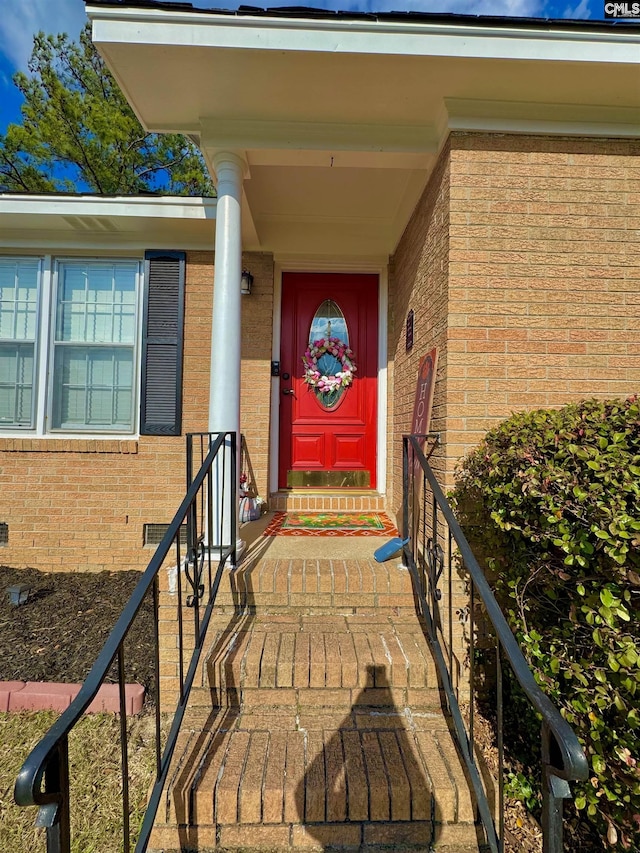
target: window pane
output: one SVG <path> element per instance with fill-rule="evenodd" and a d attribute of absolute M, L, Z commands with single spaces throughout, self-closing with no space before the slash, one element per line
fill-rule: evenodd
<path fill-rule="evenodd" d="M 0 339 L 27 340 L 35 341 L 38 292 L 39 260 L 30 260 L 0 259 Z"/>
<path fill-rule="evenodd" d="M 83 303 L 85 299 L 87 276 L 87 268 L 83 265 L 77 264 L 61 266 L 61 300 L 68 303 Z"/>
<path fill-rule="evenodd" d="M 111 342 L 112 338 L 112 314 L 113 306 L 106 304 L 88 304 L 87 309 L 87 328 L 85 340 L 93 342 Z"/>
<path fill-rule="evenodd" d="M 135 305 L 135 274 L 138 268 L 130 265 L 124 266 L 116 267 L 114 274 L 116 301 L 124 304 Z"/>
<path fill-rule="evenodd" d="M 39 260 L 22 260 L 18 262 L 18 284 L 17 293 L 18 299 L 25 301 L 35 301 L 37 294 L 39 276 L 40 264 Z"/>
<path fill-rule="evenodd" d="M 112 394 L 110 390 L 90 386 L 87 390 L 87 423 L 92 425 L 111 424 L 112 420 L 111 410 Z"/>
<path fill-rule="evenodd" d="M 114 342 L 127 343 L 133 343 L 135 334 L 135 304 L 118 304 L 114 306 L 113 337 Z"/>
<path fill-rule="evenodd" d="M 9 339 L 13 338 L 14 312 L 13 302 L 9 303 L 9 301 L 3 297 L 0 303 L 0 339 Z"/>
<path fill-rule="evenodd" d="M 84 340 L 84 325 L 86 294 L 86 269 L 78 265 L 73 266 L 64 266 L 60 268 L 60 282 L 58 290 L 58 310 L 56 339 L 61 340 Z"/>
<path fill-rule="evenodd" d="M 131 429 L 133 424 L 133 349 L 61 345 L 56 347 L 54 373 L 54 402 L 53 427 L 59 429 L 114 428 Z"/>
<path fill-rule="evenodd" d="M 342 385 L 343 367 L 341 348 L 349 348 L 349 337 L 346 319 L 341 309 L 335 301 L 328 299 L 322 302 L 312 319 L 308 341 L 308 352 L 309 363 L 313 365 L 315 380 L 318 384 L 313 384 L 313 391 L 320 406 L 327 410 L 333 408 L 343 396 L 346 387 Z M 316 348 L 320 348 L 320 354 Z"/>
<path fill-rule="evenodd" d="M 0 426 L 31 426 L 32 420 L 32 411 L 34 364 L 34 344 L 0 344 Z"/>
<path fill-rule="evenodd" d="M 131 420 L 131 414 L 133 399 L 133 395 L 131 389 L 126 388 L 114 391 L 113 412 L 114 423 L 121 424 L 125 426 L 129 425 Z"/>
<path fill-rule="evenodd" d="M 94 303 L 103 303 L 108 304 L 113 301 L 113 295 L 112 297 L 114 273 L 113 267 L 96 266 L 92 265 L 87 268 L 88 287 L 87 288 L 87 301 Z"/>
<path fill-rule="evenodd" d="M 114 283 L 114 306 L 113 329 L 113 341 L 121 343 L 133 343 L 135 338 L 136 316 L 136 295 L 135 291 L 137 267 L 132 265 L 122 265 L 115 268 Z"/>
<path fill-rule="evenodd" d="M 34 358 L 37 323 L 38 292 L 40 264 L 38 259 L 17 259 L 5 258 L 0 260 L 0 417 L 0 426 L 32 427 L 35 367 Z"/>
<path fill-rule="evenodd" d="M 133 343 L 135 338 L 136 312 L 136 285 L 138 266 L 135 262 L 81 264 L 73 262 L 68 262 L 60 266 L 60 281 L 58 292 L 57 340 L 69 342 L 114 343 Z"/>
<path fill-rule="evenodd" d="M 36 301 L 32 302 L 17 302 L 15 312 L 15 332 L 14 337 L 19 340 L 35 340 L 36 334 Z"/>
<path fill-rule="evenodd" d="M 313 317 L 309 337 L 309 343 L 326 338 L 333 337 L 339 338 L 347 345 L 349 345 L 349 337 L 344 314 L 337 304 L 332 300 L 325 300 L 319 307 Z"/>

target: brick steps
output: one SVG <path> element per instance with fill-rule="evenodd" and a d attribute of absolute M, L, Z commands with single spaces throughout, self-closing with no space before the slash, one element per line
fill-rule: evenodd
<path fill-rule="evenodd" d="M 479 850 L 472 801 L 441 705 L 434 667 L 415 611 L 408 574 L 397 566 L 372 564 L 368 560 L 346 561 L 317 560 L 305 561 L 262 560 L 234 573 L 237 607 L 232 614 L 218 614 L 209 629 L 209 649 L 182 728 L 167 789 L 151 841 L 150 850 L 241 850 L 281 851 L 335 848 L 346 850 L 431 850 L 433 845 L 449 852 Z M 332 605 L 298 604 L 295 597 L 310 577 L 316 578 L 316 599 L 324 587 L 332 597 Z M 253 593 L 252 606 L 236 594 L 239 589 Z M 353 603 L 353 596 L 374 596 L 373 602 Z M 275 609 L 271 598 L 277 585 L 281 600 Z M 395 604 L 387 604 L 385 596 L 394 596 Z"/>
<path fill-rule="evenodd" d="M 385 498 L 375 491 L 366 490 L 359 492 L 349 489 L 341 493 L 337 490 L 332 490 L 312 492 L 305 490 L 297 492 L 295 490 L 272 493 L 269 497 L 269 509 L 273 511 L 300 511 L 319 512 L 323 511 L 372 512 L 383 512 L 385 508 Z"/>
<path fill-rule="evenodd" d="M 201 688 L 193 694 L 192 706 L 206 705 L 251 707 L 257 704 L 286 708 L 325 707 L 348 710 L 359 705 L 384 706 L 392 699 L 398 705 L 439 707 L 435 669 L 416 619 L 413 624 L 399 620 L 396 625 L 383 615 L 354 616 L 291 616 L 274 622 L 271 616 L 243 616 L 235 623 L 223 625 L 219 616 L 211 627 L 212 646 L 204 664 Z"/>
<path fill-rule="evenodd" d="M 412 624 L 416 623 L 415 606 L 409 573 L 390 562 L 380 564 L 368 559 L 339 560 L 321 559 L 262 559 L 243 564 L 229 579 L 229 585 L 221 587 L 217 601 L 220 612 L 226 612 L 251 609 L 288 618 L 295 612 L 311 615 L 316 614 L 324 619 L 359 614 L 391 614 L 395 617 L 404 612 Z"/>

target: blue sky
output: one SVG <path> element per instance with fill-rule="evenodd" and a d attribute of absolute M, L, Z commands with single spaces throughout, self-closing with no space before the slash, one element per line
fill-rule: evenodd
<path fill-rule="evenodd" d="M 86 19 L 83 0 L 0 0 L 0 133 L 4 131 L 9 122 L 19 121 L 21 98 L 10 78 L 17 69 L 26 70 L 34 33 L 41 30 L 47 33 L 66 32 L 75 39 Z M 344 11 L 394 11 L 441 12 L 529 17 L 603 20 L 603 0 L 272 0 L 262 3 L 249 0 L 242 0 L 243 4 L 270 7 L 296 5 L 304 5 L 321 9 L 340 9 Z M 235 9 L 239 3 L 226 3 L 214 0 L 192 0 L 194 7 Z"/>

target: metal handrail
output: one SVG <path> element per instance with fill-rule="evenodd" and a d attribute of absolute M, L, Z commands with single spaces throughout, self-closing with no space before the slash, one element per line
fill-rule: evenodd
<path fill-rule="evenodd" d="M 434 509 L 434 528 L 437 524 L 436 510 L 440 512 L 457 547 L 459 556 L 471 579 L 472 595 L 477 592 L 495 632 L 496 640 L 510 664 L 514 674 L 528 700 L 542 718 L 543 806 L 544 853 L 562 853 L 562 834 L 561 801 L 569 795 L 568 782 L 587 780 L 589 770 L 587 758 L 573 730 L 538 684 L 475 556 L 441 488 L 422 448 L 426 435 L 404 435 L 403 440 L 403 539 L 409 540 L 402 550 L 419 589 L 422 606 L 429 630 L 429 637 L 462 751 L 478 801 L 479 810 L 491 849 L 497 853 L 503 849 L 503 833 L 496 830 L 475 764 L 474 751 L 460 710 L 443 649 L 437 636 L 436 620 L 433 613 L 435 601 L 428 605 L 426 591 L 421 589 L 421 581 L 415 558 L 415 544 L 410 537 L 410 522 L 409 501 L 410 481 L 415 473 L 409 463 L 409 447 L 432 494 Z M 439 575 L 429 578 L 433 598 L 439 600 L 441 594 L 436 590 Z M 437 541 L 437 530 L 432 530 L 433 539 Z M 502 784 L 500 779 L 500 797 L 502 801 Z"/>
<path fill-rule="evenodd" d="M 126 715 L 124 691 L 124 662 L 123 645 L 131 626 L 149 591 L 153 590 L 156 631 L 156 689 L 159 693 L 158 638 L 157 630 L 158 604 L 158 575 L 173 545 L 177 543 L 179 577 L 180 573 L 180 530 L 186 518 L 195 540 L 188 542 L 184 562 L 201 560 L 203 551 L 203 537 L 194 530 L 196 500 L 208 477 L 207 497 L 211 496 L 210 472 L 218 456 L 229 445 L 231 478 L 227 498 L 230 502 L 230 545 L 220 550 L 218 567 L 214 577 L 210 576 L 209 601 L 201 623 L 198 614 L 200 576 L 192 597 L 195 605 L 196 643 L 186 676 L 180 681 L 180 697 L 164 750 L 160 756 L 159 737 L 160 720 L 159 695 L 156 702 L 156 779 L 144 819 L 136 851 L 145 849 L 160 798 L 201 651 L 198 641 L 204 638 L 224 566 L 229 557 L 235 563 L 236 521 L 235 507 L 236 433 L 218 433 L 211 441 L 208 452 L 167 530 L 74 700 L 33 749 L 21 767 L 14 787 L 14 800 L 20 806 L 40 806 L 36 825 L 47 827 L 47 853 L 69 853 L 68 736 L 98 693 L 114 662 L 118 658 L 120 694 L 120 710 L 122 747 L 123 777 L 126 777 Z M 128 828 L 128 810 L 124 807 L 124 850 L 129 850 Z M 212 530 L 212 518 L 209 514 L 208 525 Z"/>

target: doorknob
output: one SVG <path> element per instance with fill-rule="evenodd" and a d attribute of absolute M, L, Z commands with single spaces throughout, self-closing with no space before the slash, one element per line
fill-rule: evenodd
<path fill-rule="evenodd" d="M 283 389 L 282 393 L 285 395 L 294 395 L 294 390 L 289 388 L 290 389 Z"/>

